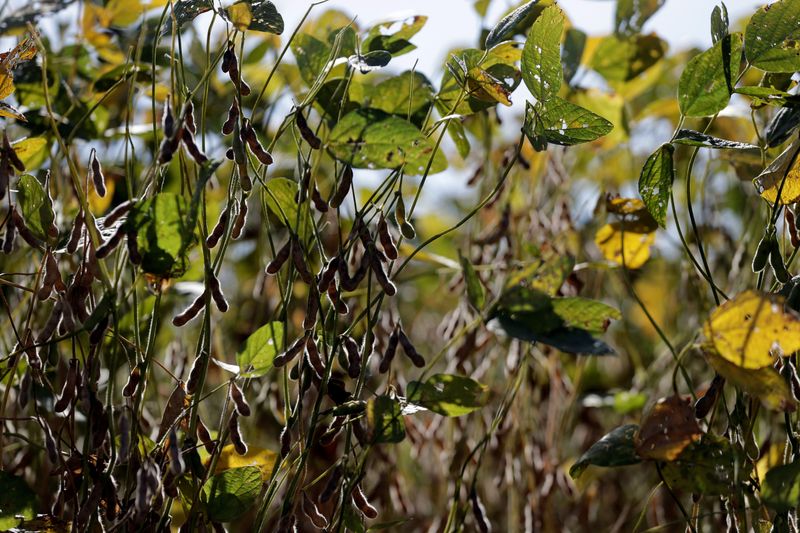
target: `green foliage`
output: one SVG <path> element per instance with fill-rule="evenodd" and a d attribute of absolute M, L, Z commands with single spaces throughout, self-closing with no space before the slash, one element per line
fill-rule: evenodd
<path fill-rule="evenodd" d="M 267 374 L 273 367 L 273 361 L 286 342 L 283 324 L 279 322 L 270 322 L 257 329 L 247 338 L 241 351 L 236 353 L 236 361 L 244 377 L 259 377 Z"/>

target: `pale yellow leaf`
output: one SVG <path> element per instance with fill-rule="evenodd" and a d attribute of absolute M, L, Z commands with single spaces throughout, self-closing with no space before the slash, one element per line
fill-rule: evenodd
<path fill-rule="evenodd" d="M 595 242 L 607 260 L 630 269 L 640 268 L 650 257 L 650 247 L 655 241 L 655 231 L 643 232 L 636 232 L 639 227 L 635 222 L 625 221 L 618 221 L 602 226 L 595 235 Z"/>
<path fill-rule="evenodd" d="M 23 139 L 12 144 L 13 149 L 27 170 L 35 169 L 43 163 L 48 154 L 48 141 L 42 137 L 31 137 Z"/>
<path fill-rule="evenodd" d="M 792 311 L 785 310 L 783 296 L 749 290 L 724 303 L 713 311 L 704 326 L 704 334 L 718 354 L 728 361 L 743 368 L 756 369 L 772 365 L 778 355 L 791 353 L 800 349 L 800 317 Z"/>
<path fill-rule="evenodd" d="M 800 149 L 800 140 L 796 140 L 783 152 L 760 174 L 753 181 L 758 193 L 765 199 L 772 203 L 776 201 L 779 189 L 781 189 L 780 204 L 785 205 L 794 203 L 800 200 L 800 157 L 795 157 Z M 788 168 L 791 163 L 792 167 Z"/>
<path fill-rule="evenodd" d="M 14 118 L 22 121 L 26 121 L 25 117 L 15 108 L 11 105 L 4 102 L 0 102 L 0 117 Z"/>
<path fill-rule="evenodd" d="M 235 450 L 234 445 L 230 444 L 223 447 L 215 467 L 214 475 L 229 469 L 248 466 L 255 466 L 260 469 L 262 480 L 268 480 L 271 474 L 278 457 L 276 452 L 266 449 L 253 446 L 249 446 L 246 455 L 239 455 Z M 207 460 L 206 467 L 210 464 Z"/>
<path fill-rule="evenodd" d="M 246 2 L 239 2 L 227 8 L 227 12 L 230 20 L 239 31 L 246 31 L 252 21 L 252 13 L 249 4 Z"/>

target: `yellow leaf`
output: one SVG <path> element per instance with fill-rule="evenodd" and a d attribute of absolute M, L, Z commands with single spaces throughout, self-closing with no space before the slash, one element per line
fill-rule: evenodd
<path fill-rule="evenodd" d="M 780 202 L 783 206 L 800 201 L 800 157 L 796 157 L 790 169 L 788 168 L 800 147 L 800 140 L 796 140 L 783 152 L 761 173 L 753 181 L 759 194 L 765 199 L 772 203 L 776 201 L 779 187 L 783 181 Z M 784 182 L 784 174 L 786 177 Z"/>
<path fill-rule="evenodd" d="M 771 365 L 778 354 L 789 354 L 800 349 L 800 318 L 792 311 L 784 309 L 783 297 L 775 294 L 767 294 L 749 290 L 724 303 L 713 311 L 704 326 L 704 335 L 719 355 L 728 361 L 743 368 L 756 369 Z"/>
<path fill-rule="evenodd" d="M 650 247 L 655 239 L 655 231 L 641 232 L 636 230 L 641 229 L 640 225 L 633 221 L 618 221 L 602 226 L 595 235 L 595 242 L 607 260 L 630 269 L 640 268 L 650 257 Z"/>
<path fill-rule="evenodd" d="M 612 197 L 610 196 L 606 198 L 606 208 L 608 212 L 621 215 L 640 215 L 646 208 L 642 200 L 635 198 L 630 198 Z"/>
<path fill-rule="evenodd" d="M 0 117 L 5 117 L 14 118 L 22 121 L 26 121 L 25 117 L 16 109 L 12 106 L 4 102 L 0 102 Z"/>
<path fill-rule="evenodd" d="M 214 471 L 214 475 L 229 469 L 248 466 L 257 466 L 261 471 L 262 480 L 268 480 L 278 457 L 277 453 L 270 450 L 253 446 L 248 446 L 248 452 L 244 455 L 239 455 L 235 450 L 234 445 L 230 444 L 222 448 Z M 207 460 L 205 466 L 208 467 L 211 461 Z"/>
<path fill-rule="evenodd" d="M 10 71 L 0 67 L 0 99 L 5 98 L 13 93 L 15 89 L 13 82 L 13 76 Z"/>
<path fill-rule="evenodd" d="M 230 20 L 239 31 L 243 31 L 247 30 L 252 20 L 252 13 L 249 4 L 246 2 L 239 2 L 227 8 L 227 12 Z"/>
<path fill-rule="evenodd" d="M 479 67 L 472 67 L 467 74 L 467 84 L 469 88 L 471 96 L 479 100 L 491 102 L 498 102 L 508 106 L 512 105 L 509 95 L 509 91 L 492 75 Z"/>
<path fill-rule="evenodd" d="M 12 144 L 13 149 L 27 170 L 34 169 L 41 165 L 46 158 L 48 154 L 49 145 L 46 139 L 42 137 L 30 137 L 16 142 Z"/>

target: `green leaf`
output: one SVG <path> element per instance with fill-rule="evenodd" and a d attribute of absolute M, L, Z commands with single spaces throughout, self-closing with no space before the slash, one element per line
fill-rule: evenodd
<path fill-rule="evenodd" d="M 210 0 L 175 0 L 172 5 L 172 16 L 168 16 L 162 32 L 162 36 L 172 32 L 173 18 L 177 25 L 178 31 L 186 24 L 192 21 L 201 14 L 212 10 L 213 6 Z"/>
<path fill-rule="evenodd" d="M 434 90 L 430 81 L 421 73 L 410 71 L 406 71 L 382 82 L 373 88 L 369 95 L 369 107 L 392 114 L 411 119 L 417 115 L 426 114 L 433 100 Z"/>
<path fill-rule="evenodd" d="M 584 108 L 555 96 L 544 104 L 544 109 L 538 110 L 528 102 L 523 130 L 535 146 L 537 140 L 560 145 L 567 146 L 593 141 L 607 134 L 612 131 L 613 125 L 606 119 Z"/>
<path fill-rule="evenodd" d="M 592 445 L 570 468 L 569 475 L 576 480 L 585 470 L 589 466 L 612 467 L 625 466 L 640 463 L 641 460 L 635 452 L 634 437 L 639 428 L 637 424 L 628 424 L 614 429 Z"/>
<path fill-rule="evenodd" d="M 358 70 L 363 74 L 379 69 L 385 66 L 390 62 L 392 55 L 384 50 L 376 50 L 362 54 L 355 54 L 348 57 L 348 62 L 351 67 Z"/>
<path fill-rule="evenodd" d="M 334 157 L 357 168 L 395 168 L 403 166 L 407 174 L 416 175 L 424 173 L 429 161 L 433 155 L 433 161 L 430 173 L 432 174 L 445 170 L 447 163 L 441 151 L 433 154 L 434 146 L 431 140 L 409 121 L 377 110 L 361 109 L 347 114 L 335 125 L 329 136 L 328 147 Z"/>
<path fill-rule="evenodd" d="M 405 437 L 405 426 L 400 403 L 396 400 L 387 396 L 379 396 L 368 401 L 366 411 L 366 419 L 371 437 L 372 443 L 394 443 L 401 442 Z"/>
<path fill-rule="evenodd" d="M 448 374 L 437 374 L 430 377 L 424 382 L 412 381 L 405 390 L 409 391 L 408 402 L 417 405 L 444 416 L 455 417 L 462 416 L 482 407 L 488 402 L 488 387 L 469 378 L 461 376 Z"/>
<path fill-rule="evenodd" d="M 369 51 L 385 51 L 389 53 L 394 57 L 405 54 L 414 50 L 416 46 L 408 41 L 422 29 L 427 21 L 427 16 L 422 16 L 418 15 L 401 20 L 383 22 L 372 27 L 369 31 L 362 45 L 362 50 Z"/>
<path fill-rule="evenodd" d="M 219 12 L 225 19 L 234 23 L 238 27 L 244 24 L 244 28 L 238 28 L 241 30 L 245 29 L 271 33 L 279 35 L 284 31 L 284 22 L 282 17 L 278 12 L 274 4 L 268 0 L 243 0 L 232 5 L 225 9 Z"/>
<path fill-rule="evenodd" d="M 550 6 L 542 12 L 533 25 L 524 46 L 522 57 L 522 77 L 526 86 L 534 97 L 541 101 L 545 101 L 557 93 L 561 86 L 563 76 L 560 58 L 560 44 L 564 23 L 564 16 L 561 10 L 556 6 Z"/>
<path fill-rule="evenodd" d="M 500 327 L 507 335 L 522 340 L 547 344 L 567 353 L 595 355 L 605 355 L 615 353 L 608 345 L 593 336 L 605 331 L 611 320 L 621 318 L 619 311 L 601 302 L 580 298 L 553 298 L 543 292 L 525 287 L 519 286 L 506 291 L 501 297 L 490 315 L 489 319 L 497 319 Z"/>
<path fill-rule="evenodd" d="M 566 31 L 561 59 L 564 79 L 569 83 L 573 78 L 579 69 L 585 47 L 587 36 L 584 32 L 575 28 L 570 28 Z"/>
<path fill-rule="evenodd" d="M 720 41 L 729 34 L 729 19 L 727 9 L 723 1 L 719 6 L 715 6 L 712 11 L 711 20 L 711 31 L 712 41 L 714 44 Z"/>
<path fill-rule="evenodd" d="M 800 0 L 780 0 L 759 8 L 751 18 L 745 30 L 745 55 L 747 59 L 753 66 L 769 72 L 793 72 L 800 69 Z"/>
<path fill-rule="evenodd" d="M 272 370 L 274 358 L 285 344 L 285 336 L 283 324 L 274 320 L 259 328 L 248 337 L 243 347 L 236 355 L 236 361 L 242 372 L 241 377 L 260 377 Z"/>
<path fill-rule="evenodd" d="M 603 38 L 593 54 L 589 63 L 590 67 L 609 81 L 625 82 L 633 79 L 651 67 L 663 58 L 667 50 L 667 43 L 652 33 L 651 35 L 635 35 L 628 37 L 621 37 L 613 35 Z"/>
<path fill-rule="evenodd" d="M 645 23 L 656 11 L 662 7 L 666 0 L 618 0 L 615 18 L 615 33 L 623 35 L 627 35 L 640 33 Z"/>
<path fill-rule="evenodd" d="M 485 290 L 474 267 L 467 257 L 459 256 L 468 299 L 470 303 L 476 310 L 480 311 L 485 304 Z"/>
<path fill-rule="evenodd" d="M 692 130 L 684 129 L 680 129 L 672 142 L 678 144 L 715 149 L 753 150 L 761 150 L 758 146 L 750 144 L 722 139 L 707 135 L 703 133 Z"/>
<path fill-rule="evenodd" d="M 672 489 L 678 488 L 694 494 L 713 495 L 730 495 L 738 480 L 746 479 L 748 470 L 739 454 L 733 448 L 728 440 L 723 437 L 710 434 L 705 434 L 700 440 L 691 444 L 681 452 L 676 460 L 662 464 L 662 471 L 664 478 Z"/>
<path fill-rule="evenodd" d="M 767 471 L 761 484 L 761 500 L 770 508 L 779 513 L 783 513 L 788 512 L 796 508 L 800 502 L 800 461 L 793 461 L 792 463 L 776 466 Z"/>
<path fill-rule="evenodd" d="M 739 72 L 742 41 L 740 33 L 733 33 L 715 44 L 709 49 L 692 58 L 688 63 L 681 76 L 678 88 L 678 100 L 681 113 L 691 117 L 701 117 L 713 115 L 725 108 L 728 104 L 731 94 L 730 80 L 735 80 Z"/>
<path fill-rule="evenodd" d="M 323 71 L 328 62 L 331 51 L 331 47 L 326 43 L 308 34 L 300 33 L 292 40 L 291 47 L 293 53 L 301 76 L 307 85 L 311 85 L 314 81 L 319 73 Z"/>
<path fill-rule="evenodd" d="M 312 221 L 308 210 L 304 208 L 304 204 L 298 204 L 296 200 L 299 185 L 294 181 L 287 178 L 273 178 L 266 183 L 266 202 L 269 209 L 281 222 L 304 241 L 312 235 Z"/>
<path fill-rule="evenodd" d="M 506 15 L 491 29 L 486 38 L 485 43 L 485 48 L 489 49 L 514 35 L 517 25 L 531 13 L 539 2 L 539 0 L 530 0 L 512 11 Z"/>
<path fill-rule="evenodd" d="M 640 175 L 638 186 L 641 197 L 648 211 L 661 227 L 665 227 L 668 207 L 674 178 L 674 167 L 673 159 L 674 147 L 668 143 L 664 143 L 647 159 Z"/>
<path fill-rule="evenodd" d="M 28 486 L 22 477 L 14 476 L 4 471 L 0 471 L 0 530 L 7 531 L 18 526 L 21 520 L 19 517 L 26 519 L 31 519 L 35 516 L 36 500 L 36 495 L 32 489 Z"/>
<path fill-rule="evenodd" d="M 53 224 L 55 217 L 51 199 L 40 182 L 33 176 L 29 174 L 22 174 L 19 179 L 17 186 L 17 202 L 27 226 L 36 237 L 44 241 L 49 241 L 47 230 Z"/>
<path fill-rule="evenodd" d="M 137 244 L 142 257 L 141 267 L 144 272 L 166 278 L 180 277 L 189 266 L 186 256 L 187 249 L 194 241 L 194 225 L 190 224 L 190 209 L 184 197 L 174 193 L 162 192 L 144 201 L 136 203 L 132 209 L 126 223 L 128 230 L 137 232 Z"/>
<path fill-rule="evenodd" d="M 226 470 L 208 479 L 203 486 L 203 494 L 209 519 L 220 522 L 229 522 L 238 518 L 250 509 L 255 502 L 261 490 L 261 469 L 256 466 L 246 466 Z"/>

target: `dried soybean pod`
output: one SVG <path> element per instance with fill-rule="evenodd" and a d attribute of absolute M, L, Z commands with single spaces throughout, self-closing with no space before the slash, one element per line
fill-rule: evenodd
<path fill-rule="evenodd" d="M 130 230 L 126 232 L 126 243 L 130 262 L 134 265 L 139 265 L 143 262 L 143 258 L 139 250 L 137 238 L 137 232 L 134 230 Z"/>
<path fill-rule="evenodd" d="M 338 264 L 337 270 L 340 283 L 342 289 L 346 291 L 354 291 L 358 286 L 359 281 L 350 276 L 348 264 L 346 260 L 342 259 Z"/>
<path fill-rule="evenodd" d="M 780 283 L 785 284 L 791 280 L 791 275 L 786 268 L 778 241 L 774 236 L 770 244 L 770 253 L 769 257 L 770 265 L 776 278 Z"/>
<path fill-rule="evenodd" d="M 319 295 L 314 284 L 312 283 L 309 289 L 309 293 L 307 302 L 306 313 L 303 322 L 303 328 L 308 331 L 313 330 L 317 322 L 317 316 L 319 309 Z"/>
<path fill-rule="evenodd" d="M 360 484 L 356 484 L 351 493 L 352 498 L 355 505 L 367 518 L 374 519 L 378 516 L 378 512 L 376 508 L 370 504 L 362 490 Z"/>
<path fill-rule="evenodd" d="M 120 437 L 119 457 L 123 460 L 123 462 L 127 460 L 130 450 L 130 422 L 126 410 L 123 410 L 119 420 L 118 430 Z"/>
<path fill-rule="evenodd" d="M 206 450 L 209 454 L 213 454 L 216 447 L 215 443 L 211 437 L 210 433 L 208 429 L 198 416 L 197 422 L 197 426 L 196 430 L 199 441 L 202 443 Z"/>
<path fill-rule="evenodd" d="M 491 531 L 491 527 L 486 517 L 485 509 L 476 492 L 474 489 L 470 493 L 470 497 L 472 505 L 473 514 L 477 525 L 481 533 L 488 533 Z"/>
<path fill-rule="evenodd" d="M 90 345 L 96 345 L 100 343 L 103 339 L 104 335 L 109 323 L 109 315 L 105 315 L 97 324 L 92 330 L 89 336 L 89 341 Z"/>
<path fill-rule="evenodd" d="M 329 201 L 330 207 L 335 209 L 340 206 L 350 191 L 352 185 L 353 175 L 353 171 L 351 165 L 346 165 L 343 170 L 341 178 L 337 187 Z"/>
<path fill-rule="evenodd" d="M 228 148 L 225 153 L 225 157 L 230 160 L 233 161 L 235 158 L 234 152 L 233 148 Z"/>
<path fill-rule="evenodd" d="M 315 503 L 310 498 L 304 490 L 302 493 L 302 511 L 317 529 L 325 529 L 328 525 L 328 521 L 325 516 L 321 514 Z"/>
<path fill-rule="evenodd" d="M 752 261 L 752 269 L 754 273 L 761 272 L 766 266 L 770 256 L 771 244 L 772 235 L 768 231 L 759 242 Z"/>
<path fill-rule="evenodd" d="M 36 344 L 41 344 L 47 341 L 55 331 L 61 319 L 63 312 L 63 304 L 61 300 L 58 300 L 52 309 L 48 319 L 44 325 L 36 338 Z"/>
<path fill-rule="evenodd" d="M 337 271 L 340 260 L 340 256 L 336 255 L 329 260 L 327 264 L 323 267 L 318 276 L 319 278 L 317 289 L 321 292 L 327 291 L 332 282 Z"/>
<path fill-rule="evenodd" d="M 293 360 L 303 349 L 305 345 L 306 337 L 304 336 L 294 341 L 294 343 L 288 347 L 286 351 L 276 356 L 273 360 L 273 366 L 277 368 L 284 366 Z"/>
<path fill-rule="evenodd" d="M 118 205 L 103 218 L 103 224 L 106 228 L 110 227 L 128 213 L 133 206 L 136 199 L 132 199 L 124 202 Z"/>
<path fill-rule="evenodd" d="M 311 367 L 316 373 L 318 378 L 322 379 L 325 373 L 325 366 L 321 358 L 318 347 L 313 335 L 309 335 L 306 340 L 306 351 L 307 359 Z"/>
<path fill-rule="evenodd" d="M 200 378 L 202 377 L 203 369 L 202 363 L 203 359 L 202 355 L 196 358 L 193 362 L 186 385 L 186 390 L 188 394 L 194 394 L 200 382 Z"/>
<path fill-rule="evenodd" d="M 77 359 L 71 359 L 70 361 L 66 379 L 58 399 L 54 405 L 55 412 L 59 413 L 64 411 L 68 408 L 75 396 L 77 375 Z"/>
<path fill-rule="evenodd" d="M 125 235 L 124 225 L 120 225 L 108 240 L 107 240 L 96 249 L 95 255 L 98 259 L 102 259 L 109 255 L 119 244 Z"/>
<path fill-rule="evenodd" d="M 344 315 L 348 314 L 349 310 L 348 306 L 341 299 L 337 288 L 335 283 L 330 283 L 327 289 L 327 295 L 331 303 L 335 308 L 338 314 Z"/>
<path fill-rule="evenodd" d="M 101 197 L 105 197 L 107 191 L 105 177 L 103 173 L 101 165 L 97 157 L 95 149 L 92 149 L 90 156 L 90 176 L 96 192 Z"/>
<path fill-rule="evenodd" d="M 800 311 L 800 283 L 795 283 L 785 301 L 785 306 L 796 311 Z"/>
<path fill-rule="evenodd" d="M 396 194 L 395 219 L 403 236 L 408 239 L 413 239 L 416 235 L 414 228 L 406 219 L 406 210 L 403 198 L 401 193 L 397 190 Z"/>
<path fill-rule="evenodd" d="M 326 503 L 333 495 L 337 489 L 343 473 L 340 465 L 337 465 L 332 471 L 327 483 L 320 495 L 319 498 L 320 503 Z"/>
<path fill-rule="evenodd" d="M 66 250 L 69 254 L 76 252 L 79 245 L 84 225 L 84 213 L 82 208 L 75 217 L 69 239 L 66 245 Z"/>
<path fill-rule="evenodd" d="M 374 253 L 368 253 L 369 263 L 372 269 L 376 279 L 384 291 L 389 296 L 394 296 L 397 291 L 396 287 L 388 278 L 381 262 Z"/>
<path fill-rule="evenodd" d="M 260 142 L 252 125 L 249 120 L 245 120 L 242 131 L 243 137 L 251 151 L 256 157 L 260 163 L 266 166 L 273 163 L 273 158 L 263 147 Z"/>
<path fill-rule="evenodd" d="M 696 419 L 701 419 L 706 417 L 713 407 L 721 389 L 724 384 L 724 379 L 717 373 L 703 397 L 699 398 L 695 404 L 694 409 Z"/>
<path fill-rule="evenodd" d="M 179 448 L 177 435 L 174 426 L 170 431 L 167 444 L 167 448 L 169 459 L 169 465 L 170 471 L 175 477 L 182 475 L 185 470 L 185 465 L 180 448 Z"/>
<path fill-rule="evenodd" d="M 309 270 L 300 244 L 296 243 L 292 247 L 291 253 L 294 266 L 303 282 L 311 286 L 314 282 L 314 277 Z"/>
<path fill-rule="evenodd" d="M 315 209 L 321 213 L 326 213 L 329 209 L 328 203 L 324 200 L 315 183 L 314 182 L 312 189 L 312 196 L 311 196 Z"/>
<path fill-rule="evenodd" d="M 251 408 L 246 400 L 243 392 L 239 386 L 237 385 L 235 381 L 231 381 L 231 384 L 229 388 L 229 397 L 234 406 L 236 411 L 240 416 L 247 417 L 251 415 Z"/>
<path fill-rule="evenodd" d="M 292 248 L 292 239 L 290 238 L 277 252 L 274 259 L 266 266 L 266 274 L 275 275 L 279 271 L 288 258 Z"/>
<path fill-rule="evenodd" d="M 67 289 L 61 277 L 55 257 L 51 250 L 48 250 L 45 254 L 45 280 L 59 292 L 65 292 Z"/>
<path fill-rule="evenodd" d="M 249 85 L 243 80 L 240 77 L 239 84 L 240 92 L 242 96 L 249 96 L 251 93 L 251 89 Z"/>
<path fill-rule="evenodd" d="M 194 105 L 191 99 L 188 99 L 185 104 L 184 111 L 184 119 L 186 128 L 193 134 L 195 134 L 197 129 L 194 114 Z"/>
<path fill-rule="evenodd" d="M 199 312 L 203 309 L 206 303 L 205 292 L 203 292 L 193 301 L 191 305 L 172 319 L 172 323 L 174 326 L 181 327 L 197 316 Z"/>
<path fill-rule="evenodd" d="M 425 366 L 425 360 L 417 351 L 405 333 L 402 328 L 398 328 L 398 339 L 403 348 L 404 352 L 414 365 L 421 368 Z"/>
<path fill-rule="evenodd" d="M 246 199 L 243 195 L 239 202 L 239 211 L 233 225 L 231 232 L 231 239 L 238 239 L 241 235 L 243 229 L 246 223 L 246 219 L 248 210 Z"/>
<path fill-rule="evenodd" d="M 216 277 L 212 271 L 209 276 L 209 286 L 212 298 L 219 311 L 226 312 L 230 308 L 221 289 L 220 283 L 217 277 Z"/>
<path fill-rule="evenodd" d="M 196 162 L 196 163 L 201 165 L 208 161 L 208 157 L 202 152 L 195 142 L 194 136 L 189 130 L 185 130 L 181 139 L 188 152 Z"/>
<path fill-rule="evenodd" d="M 229 424 L 230 436 L 236 452 L 240 455 L 246 455 L 247 453 L 248 447 L 242 436 L 237 413 L 233 413 Z"/>
<path fill-rule="evenodd" d="M 175 133 L 175 121 L 171 104 L 171 95 L 168 95 L 164 103 L 164 107 L 162 115 L 162 128 L 165 138 L 172 138 Z"/>
<path fill-rule="evenodd" d="M 16 230 L 25 242 L 32 247 L 41 250 L 42 246 L 38 238 L 34 236 L 32 232 L 26 227 L 24 220 L 17 210 L 12 205 L 11 214 Z"/>
<path fill-rule="evenodd" d="M 206 239 L 206 244 L 208 248 L 214 248 L 218 243 L 220 239 L 224 234 L 229 219 L 230 211 L 230 206 L 228 205 L 220 214 L 217 222 L 211 232 Z"/>
<path fill-rule="evenodd" d="M 223 55 L 221 63 L 221 70 L 226 73 L 230 72 L 231 63 L 236 61 L 235 54 L 233 50 L 233 44 L 229 42 L 226 50 Z"/>
<path fill-rule="evenodd" d="M 388 225 L 383 214 L 381 214 L 377 229 L 380 242 L 384 252 L 389 259 L 394 260 L 398 258 L 398 251 L 394 242 L 394 240 L 388 228 Z"/>
<path fill-rule="evenodd" d="M 32 371 L 26 370 L 23 374 L 21 381 L 20 380 L 18 399 L 19 406 L 23 409 L 26 407 L 30 398 L 30 394 L 32 382 Z"/>
<path fill-rule="evenodd" d="M 45 438 L 45 445 L 48 457 L 51 463 L 58 464 L 60 456 L 57 445 L 56 441 L 53 436 L 51 429 L 46 421 L 42 421 L 42 427 L 44 432 Z"/>
<path fill-rule="evenodd" d="M 20 172 L 24 172 L 26 168 L 24 164 L 21 160 L 16 152 L 13 148 L 5 132 L 4 131 L 3 138 L 3 152 L 8 158 L 10 164 L 14 167 Z"/>
<path fill-rule="evenodd" d="M 384 373 L 388 372 L 392 361 L 395 356 L 399 340 L 399 334 L 398 327 L 395 327 L 392 331 L 388 340 L 386 349 L 385 351 L 379 367 L 379 372 Z"/>
<path fill-rule="evenodd" d="M 238 164 L 237 166 L 239 174 L 240 185 L 241 185 L 243 191 L 248 192 L 252 191 L 252 181 L 248 173 L 246 164 Z"/>
<path fill-rule="evenodd" d="M 229 135 L 233 132 L 240 113 L 238 103 L 236 99 L 234 99 L 228 111 L 227 118 L 223 125 L 221 130 L 224 135 Z"/>
<path fill-rule="evenodd" d="M 790 241 L 793 248 L 797 248 L 800 247 L 800 235 L 798 234 L 795 215 L 793 211 L 787 207 L 784 211 L 785 212 L 785 216 L 787 228 L 790 237 Z"/>
<path fill-rule="evenodd" d="M 351 337 L 346 335 L 342 338 L 343 346 L 347 356 L 347 370 L 349 377 L 354 379 L 358 378 L 360 374 L 361 358 L 359 351 L 359 347 L 355 340 Z"/>
<path fill-rule="evenodd" d="M 10 254 L 13 250 L 13 246 L 16 235 L 16 226 L 13 217 L 9 216 L 6 223 L 6 230 L 3 243 L 3 252 L 6 254 Z"/>
<path fill-rule="evenodd" d="M 321 146 L 321 140 L 317 137 L 309 126 L 302 112 L 302 109 L 297 108 L 295 111 L 295 122 L 304 140 L 314 149 L 319 149 Z"/>
<path fill-rule="evenodd" d="M 129 398 L 134 396 L 138 390 L 139 384 L 141 380 L 141 369 L 139 364 L 132 369 L 127 382 L 122 391 L 122 395 Z"/>
<path fill-rule="evenodd" d="M 280 454 L 281 458 L 285 458 L 291 450 L 291 446 L 292 442 L 291 433 L 288 424 L 283 428 L 279 438 L 280 444 Z"/>

